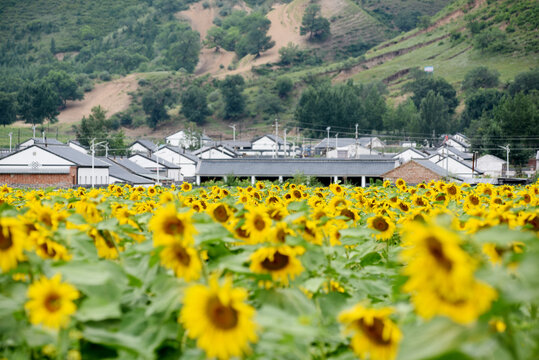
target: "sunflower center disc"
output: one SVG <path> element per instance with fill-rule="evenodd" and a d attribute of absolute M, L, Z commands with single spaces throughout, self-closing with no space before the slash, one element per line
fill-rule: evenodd
<path fill-rule="evenodd" d="M 170 220 L 165 224 L 165 232 L 170 235 L 173 235 L 178 234 L 182 235 L 184 231 L 184 227 L 183 222 L 179 219 L 175 218 Z"/>
<path fill-rule="evenodd" d="M 47 310 L 51 312 L 55 312 L 59 310 L 61 306 L 61 299 L 59 295 L 55 293 L 50 293 L 45 300 L 44 304 Z"/>
<path fill-rule="evenodd" d="M 273 271 L 279 270 L 284 268 L 288 265 L 289 261 L 289 256 L 281 254 L 280 252 L 276 252 L 273 257 L 273 258 L 272 262 L 269 258 L 267 258 L 261 263 L 264 268 L 268 270 Z"/>
<path fill-rule="evenodd" d="M 377 219 L 375 223 L 375 228 L 380 231 L 386 231 L 389 227 L 388 223 L 383 219 Z"/>
<path fill-rule="evenodd" d="M 216 219 L 220 222 L 224 222 L 228 219 L 228 215 L 223 205 L 219 205 L 214 211 L 214 215 Z"/>
<path fill-rule="evenodd" d="M 4 232 L 2 228 L 0 226 L 0 250 L 6 250 L 10 248 L 13 244 L 11 237 L 11 233 L 8 228 L 7 230 L 7 236 L 4 235 Z"/>
<path fill-rule="evenodd" d="M 260 231 L 264 230 L 264 229 L 266 226 L 265 222 L 263 220 L 260 216 L 257 216 L 254 221 L 254 225 L 257 230 Z"/>
<path fill-rule="evenodd" d="M 207 314 L 213 324 L 220 329 L 227 330 L 234 328 L 238 322 L 238 314 L 236 310 L 229 306 L 224 306 L 216 296 L 208 301 L 207 306 Z"/>
<path fill-rule="evenodd" d="M 175 245 L 174 248 L 174 253 L 179 262 L 186 266 L 189 266 L 190 262 L 190 257 L 189 255 L 183 247 L 179 245 Z"/>
<path fill-rule="evenodd" d="M 366 336 L 372 341 L 378 344 L 385 345 L 390 344 L 390 339 L 383 339 L 384 322 L 380 319 L 375 317 L 371 325 L 366 324 L 363 319 L 358 320 L 359 326 Z"/>
<path fill-rule="evenodd" d="M 442 245 L 439 240 L 431 236 L 426 239 L 428 249 L 431 254 L 439 263 L 446 271 L 450 271 L 452 268 L 452 264 L 451 260 L 446 257 L 443 250 Z"/>

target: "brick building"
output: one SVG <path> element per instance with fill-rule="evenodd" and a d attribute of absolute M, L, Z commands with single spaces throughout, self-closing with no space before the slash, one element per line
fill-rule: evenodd
<path fill-rule="evenodd" d="M 382 176 L 384 180 L 388 180 L 394 183 L 397 179 L 401 178 L 409 184 L 418 184 L 424 182 L 428 182 L 432 180 L 440 180 L 446 176 L 445 170 L 427 159 L 413 159 L 383 174 Z"/>
<path fill-rule="evenodd" d="M 4 169 L 0 168 L 0 184 L 7 184 L 11 186 L 18 186 L 33 187 L 37 188 L 50 186 L 57 187 L 69 187 L 76 184 L 76 177 L 77 169 L 74 165 L 66 169 L 40 171 L 39 169 Z"/>

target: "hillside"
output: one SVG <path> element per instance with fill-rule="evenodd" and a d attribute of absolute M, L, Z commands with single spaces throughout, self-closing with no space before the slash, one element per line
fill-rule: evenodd
<path fill-rule="evenodd" d="M 539 64 L 537 32 L 538 4 L 533 1 L 477 1 L 459 0 L 455 1 L 415 0 L 400 1 L 318 0 L 322 15 L 330 21 L 331 36 L 321 42 L 309 42 L 299 31 L 308 0 L 294 0 L 289 2 L 217 0 L 198 1 L 184 0 L 168 0 L 149 2 L 125 0 L 114 5 L 97 2 L 82 5 L 60 0 L 53 1 L 59 12 L 49 2 L 34 0 L 17 7 L 14 1 L 4 1 L 0 6 L 0 34 L 6 37 L 1 41 L 0 70 L 0 93 L 16 94 L 24 83 L 45 77 L 51 70 L 67 72 L 86 93 L 83 100 L 67 100 L 67 107 L 58 115 L 60 137 L 73 136 L 71 126 L 87 115 L 93 106 L 101 105 L 107 110 L 115 129 L 121 128 L 130 139 L 142 136 L 156 139 L 180 127 L 195 126 L 209 134 L 229 136 L 231 121 L 242 124 L 244 136 L 272 131 L 271 124 L 276 117 L 290 127 L 297 126 L 295 115 L 298 102 L 304 90 L 320 79 L 328 76 L 335 85 L 352 80 L 357 84 L 367 84 L 377 80 L 386 84 L 388 91 L 384 96 L 389 107 L 398 105 L 410 96 L 403 86 L 411 81 L 413 70 L 433 66 L 435 76 L 445 79 L 456 89 L 459 103 L 454 119 L 461 115 L 467 95 L 459 89 L 467 73 L 480 65 L 499 72 L 500 91 L 519 74 Z M 234 51 L 211 48 L 201 42 L 212 27 L 222 23 L 236 10 L 248 14 L 259 13 L 269 20 L 268 35 L 276 44 L 258 55 L 248 55 L 240 59 Z M 181 110 L 181 95 L 191 86 L 201 88 L 206 95 L 210 116 L 200 123 L 189 123 Z M 220 83 L 229 75 L 241 75 L 246 81 L 242 88 L 245 103 L 241 115 L 229 117 Z M 166 114 L 155 127 L 146 127 L 151 109 L 144 106 L 144 98 L 160 102 Z M 398 33 L 411 24 L 403 24 L 400 15 L 413 13 L 414 22 L 411 31 Z M 496 48 L 488 44 L 479 46 L 480 37 L 492 34 Z M 277 89 L 282 79 L 291 81 L 292 87 L 281 94 Z M 5 144 L 7 131 L 13 131 L 8 127 L 2 130 L 0 144 Z M 281 50 L 286 47 L 288 56 L 286 61 Z"/>

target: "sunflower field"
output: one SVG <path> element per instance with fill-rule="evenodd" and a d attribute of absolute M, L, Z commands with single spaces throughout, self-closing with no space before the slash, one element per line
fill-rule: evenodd
<path fill-rule="evenodd" d="M 337 184 L 321 187 L 263 182 L 247 187 L 193 187 L 186 183 L 177 188 L 116 186 L 100 189 L 60 189 L 26 190 L 0 186 L 0 359 L 315 359 L 539 359 L 539 184 L 518 187 L 481 184 L 476 187 L 439 182 L 409 186 L 399 179 L 396 183 L 363 188 Z"/>

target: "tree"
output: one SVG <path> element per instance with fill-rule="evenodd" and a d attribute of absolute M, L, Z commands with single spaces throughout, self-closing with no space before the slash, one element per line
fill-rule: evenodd
<path fill-rule="evenodd" d="M 422 99 L 420 106 L 420 122 L 421 132 L 428 134 L 434 133 L 435 134 L 441 134 L 447 130 L 447 123 L 449 119 L 448 109 L 443 96 L 430 90 L 425 98 Z"/>
<path fill-rule="evenodd" d="M 246 33 L 238 42 L 236 45 L 236 51 L 239 57 L 242 57 L 248 54 L 252 54 L 258 57 L 262 51 L 263 52 L 271 48 L 275 45 L 275 41 L 272 41 L 270 36 L 266 36 L 272 22 L 263 15 L 259 13 L 254 13 L 246 16 L 244 29 Z"/>
<path fill-rule="evenodd" d="M 213 26 L 208 31 L 206 36 L 205 45 L 209 47 L 210 48 L 215 48 L 215 51 L 219 51 L 222 46 L 223 48 L 224 40 L 226 35 L 226 31 L 222 28 L 221 27 Z"/>
<path fill-rule="evenodd" d="M 385 129 L 389 131 L 400 133 L 404 131 L 415 132 L 420 132 L 420 130 L 415 128 L 420 122 L 420 117 L 417 109 L 415 105 L 412 100 L 409 99 L 404 102 L 398 105 L 396 109 L 389 109 L 384 115 L 383 121 Z"/>
<path fill-rule="evenodd" d="M 165 107 L 167 103 L 167 95 L 169 91 L 166 90 L 157 92 L 153 91 L 149 91 L 144 94 L 142 100 L 142 106 L 144 111 L 148 117 L 147 122 L 149 127 L 155 130 L 159 122 L 166 120 L 170 117 L 168 114 Z"/>
<path fill-rule="evenodd" d="M 17 96 L 17 101 L 19 105 L 18 113 L 23 118 L 25 122 L 35 124 L 42 124 L 46 119 L 50 122 L 56 122 L 56 117 L 59 113 L 58 109 L 59 97 L 53 87 L 42 80 L 40 83 L 27 83 L 19 92 Z"/>
<path fill-rule="evenodd" d="M 175 42 L 171 44 L 165 54 L 165 60 L 167 64 L 177 71 L 182 68 L 189 72 L 193 72 L 199 60 L 200 44 L 200 36 L 198 32 L 187 30 L 182 32 L 181 37 Z"/>
<path fill-rule="evenodd" d="M 368 128 L 380 131 L 383 129 L 383 119 L 384 115 L 387 110 L 386 104 L 384 99 L 381 94 L 375 86 L 370 86 L 366 91 L 362 102 L 363 116 L 367 123 Z"/>
<path fill-rule="evenodd" d="M 81 143 L 84 146 L 91 146 L 92 139 L 96 139 L 96 142 L 106 142 L 109 149 L 111 149 L 108 154 L 117 155 L 125 155 L 126 151 L 125 136 L 122 131 L 112 133 L 112 124 L 106 118 L 106 111 L 100 106 L 92 107 L 91 114 L 87 117 L 83 117 L 79 126 L 75 125 L 73 127 L 76 134 L 77 141 Z M 99 155 L 104 155 L 103 149 L 96 149 L 96 153 Z"/>
<path fill-rule="evenodd" d="M 58 95 L 60 100 L 60 104 L 59 105 L 65 108 L 67 100 L 80 100 L 84 98 L 84 94 L 79 88 L 77 83 L 73 77 L 72 77 L 64 71 L 60 70 L 61 71 L 52 71 L 43 79 L 52 86 Z"/>
<path fill-rule="evenodd" d="M 469 96 L 465 102 L 465 108 L 461 116 L 460 130 L 463 130 L 469 127 L 472 121 L 479 119 L 483 115 L 489 115 L 494 108 L 498 105 L 503 95 L 503 93 L 495 89 L 480 89 Z"/>
<path fill-rule="evenodd" d="M 195 123 L 199 125 L 203 124 L 207 116 L 211 114 L 210 110 L 208 109 L 207 102 L 206 93 L 203 89 L 198 86 L 191 86 L 181 95 L 181 105 L 182 103 L 181 113 L 190 121 Z"/>
<path fill-rule="evenodd" d="M 469 71 L 465 76 L 462 86 L 462 90 L 474 90 L 482 88 L 490 88 L 497 87 L 499 83 L 499 78 L 500 74 L 495 70 L 490 70 L 484 66 L 479 66 Z"/>
<path fill-rule="evenodd" d="M 277 78 L 277 79 L 275 87 L 279 96 L 282 98 L 286 98 L 292 90 L 294 86 L 293 82 L 289 77 L 284 76 Z"/>
<path fill-rule="evenodd" d="M 527 94 L 534 90 L 539 90 L 539 68 L 535 68 L 535 69 L 525 72 L 520 73 L 515 77 L 514 81 L 510 84 L 508 89 L 509 93 L 513 96 L 519 92 L 523 92 Z"/>
<path fill-rule="evenodd" d="M 16 96 L 12 93 L 8 93 L 0 91 L 0 124 L 4 126 L 9 125 L 16 121 L 17 110 L 16 105 Z"/>
<path fill-rule="evenodd" d="M 321 11 L 320 5 L 316 4 L 310 4 L 306 9 L 302 19 L 302 24 L 300 28 L 300 35 L 304 35 L 309 34 L 309 39 L 312 41 L 313 37 L 317 40 L 323 40 L 327 38 L 330 34 L 330 22 L 325 18 L 320 15 Z"/>
<path fill-rule="evenodd" d="M 241 75 L 228 75 L 224 80 L 220 82 L 219 86 L 225 102 L 225 119 L 238 118 L 243 115 L 245 108 L 245 97 L 242 92 L 246 83 Z"/>
<path fill-rule="evenodd" d="M 449 113 L 452 114 L 457 106 L 459 102 L 457 98 L 455 89 L 444 79 L 440 77 L 435 77 L 422 75 L 418 75 L 415 80 L 410 83 L 405 85 L 405 89 L 413 92 L 413 96 L 411 98 L 418 109 L 422 101 L 431 90 L 443 97 Z"/>

